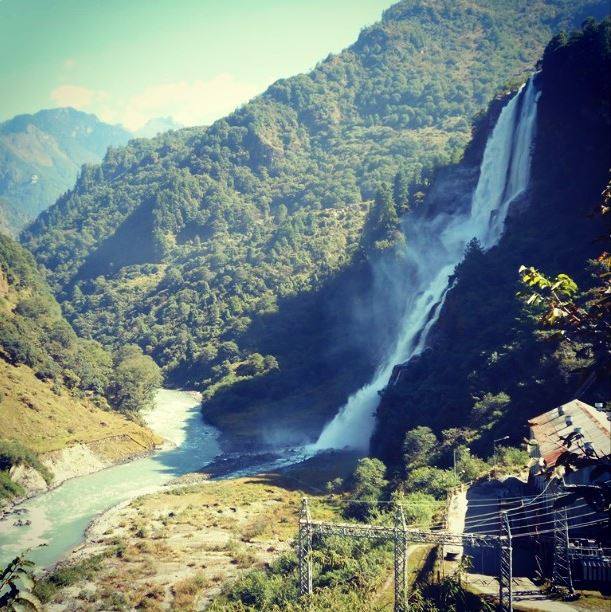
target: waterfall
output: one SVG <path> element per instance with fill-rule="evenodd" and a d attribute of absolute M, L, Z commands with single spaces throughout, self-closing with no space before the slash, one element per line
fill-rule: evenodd
<path fill-rule="evenodd" d="M 496 245 L 502 235 L 509 206 L 529 186 L 531 151 L 535 133 L 537 103 L 539 94 L 532 77 L 510 100 L 502 110 L 486 144 L 480 168 L 479 179 L 467 210 L 439 215 L 431 220 L 411 220 L 406 230 L 407 240 L 404 271 L 410 280 L 410 292 L 406 295 L 399 336 L 371 381 L 351 396 L 332 421 L 327 424 L 311 450 L 348 447 L 367 450 L 375 422 L 375 411 L 379 400 L 378 391 L 387 385 L 395 364 L 405 363 L 425 350 L 428 333 L 436 322 L 442 309 L 456 265 L 462 261 L 466 247 L 471 239 L 477 238 L 482 248 L 487 250 Z"/>

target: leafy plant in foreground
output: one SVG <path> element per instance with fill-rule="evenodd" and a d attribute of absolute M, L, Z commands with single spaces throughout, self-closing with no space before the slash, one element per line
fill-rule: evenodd
<path fill-rule="evenodd" d="M 0 575 L 0 609 L 12 611 L 33 610 L 42 610 L 41 604 L 37 597 L 32 592 L 34 585 L 33 573 L 34 563 L 22 557 L 17 557 L 6 567 Z"/>

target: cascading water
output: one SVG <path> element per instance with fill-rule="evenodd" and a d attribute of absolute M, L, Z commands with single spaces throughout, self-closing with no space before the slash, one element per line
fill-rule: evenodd
<path fill-rule="evenodd" d="M 466 247 L 471 239 L 476 238 L 484 251 L 496 245 L 502 235 L 509 206 L 528 186 L 530 178 L 531 149 L 535 133 L 536 116 L 539 93 L 532 78 L 511 99 L 503 109 L 487 142 L 480 168 L 479 179 L 467 210 L 452 214 L 440 214 L 433 219 L 411 222 L 406 230 L 407 242 L 404 273 L 409 275 L 412 288 L 406 297 L 400 335 L 384 361 L 377 370 L 372 381 L 350 397 L 335 417 L 324 429 L 312 450 L 347 447 L 367 450 L 374 426 L 375 410 L 379 400 L 378 393 L 388 382 L 395 364 L 407 362 L 425 349 L 428 333 L 437 321 L 450 285 L 450 280 L 455 268 L 463 259 Z"/>

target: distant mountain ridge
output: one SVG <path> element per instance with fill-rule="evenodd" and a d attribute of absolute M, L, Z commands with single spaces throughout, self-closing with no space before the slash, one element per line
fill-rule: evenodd
<path fill-rule="evenodd" d="M 132 135 L 120 126 L 103 123 L 95 115 L 79 111 L 73 108 L 44 109 L 34 114 L 19 115 L 0 124 L 0 226 L 14 234 L 51 204 L 64 192 L 73 186 L 81 166 L 85 163 L 99 163 L 109 146 L 125 145 Z"/>

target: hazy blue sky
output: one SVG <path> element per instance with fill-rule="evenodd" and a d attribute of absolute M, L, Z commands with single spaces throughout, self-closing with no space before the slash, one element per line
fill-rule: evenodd
<path fill-rule="evenodd" d="M 0 120 L 22 113 L 56 106 L 72 106 L 95 113 L 106 121 L 124 123 L 128 128 L 137 129 L 149 118 L 170 115 L 184 125 L 205 124 L 228 113 L 236 106 L 264 90 L 273 80 L 309 70 L 330 52 L 336 52 L 355 41 L 362 27 L 378 20 L 383 10 L 392 4 L 393 0 L 0 0 Z"/>

